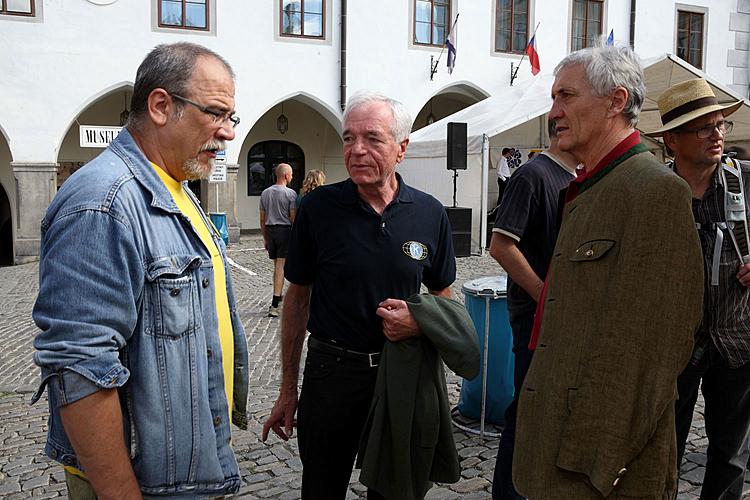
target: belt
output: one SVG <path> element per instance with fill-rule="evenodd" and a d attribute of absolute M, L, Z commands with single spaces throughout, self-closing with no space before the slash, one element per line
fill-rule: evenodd
<path fill-rule="evenodd" d="M 329 354 L 359 362 L 367 363 L 371 367 L 377 367 L 379 364 L 381 352 L 367 353 L 352 350 L 339 347 L 327 342 L 317 339 L 313 337 L 309 337 L 308 342 L 308 348 L 313 351 Z"/>

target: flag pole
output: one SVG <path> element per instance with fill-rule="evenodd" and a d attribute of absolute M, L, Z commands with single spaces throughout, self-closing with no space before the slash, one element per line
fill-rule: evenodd
<path fill-rule="evenodd" d="M 514 72 L 513 67 L 513 63 L 511 63 L 511 74 L 510 85 L 512 86 L 515 79 L 516 79 L 518 70 L 520 69 L 520 66 L 526 56 L 526 51 L 525 48 L 522 57 L 519 61 L 516 67 Z M 530 37 L 526 47 L 528 47 L 528 43 L 534 38 L 540 24 L 540 20 L 536 26 L 532 34 L 532 37 Z"/>
<path fill-rule="evenodd" d="M 445 40 L 442 46 L 441 51 L 437 59 L 438 60 L 434 60 L 434 56 L 431 56 L 430 71 L 430 80 L 433 80 L 433 77 L 436 72 L 441 58 L 445 50 L 446 44 Z M 455 19 L 449 32 L 449 36 L 454 30 L 458 20 L 460 13 L 457 13 Z"/>

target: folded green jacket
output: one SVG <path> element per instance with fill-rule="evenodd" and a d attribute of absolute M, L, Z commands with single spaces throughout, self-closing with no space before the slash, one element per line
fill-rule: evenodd
<path fill-rule="evenodd" d="M 480 351 L 473 323 L 462 303 L 428 294 L 419 294 L 406 299 L 409 309 L 421 329 L 422 335 L 398 342 L 386 342 L 380 359 L 375 390 L 366 425 L 361 438 L 357 466 L 361 467 L 360 482 L 391 500 L 422 499 L 434 482 L 453 483 L 460 479 L 460 466 L 454 440 L 443 363 L 460 376 L 470 380 L 478 374 L 480 366 Z"/>

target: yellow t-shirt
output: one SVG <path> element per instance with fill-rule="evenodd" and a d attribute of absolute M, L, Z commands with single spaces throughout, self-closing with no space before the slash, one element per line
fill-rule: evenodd
<path fill-rule="evenodd" d="M 185 191 L 184 186 L 155 164 L 151 163 L 169 191 L 179 209 L 190 221 L 193 227 L 211 256 L 214 274 L 215 291 L 220 343 L 222 354 L 225 388 L 229 411 L 230 423 L 233 398 L 234 350 L 233 333 L 227 293 L 224 263 L 220 253 L 211 235 L 211 230 L 206 224 L 197 207 L 191 200 Z"/>

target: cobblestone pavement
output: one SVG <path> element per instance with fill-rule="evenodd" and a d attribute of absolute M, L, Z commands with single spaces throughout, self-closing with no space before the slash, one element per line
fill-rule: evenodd
<path fill-rule="evenodd" d="M 32 498 L 39 499 L 66 496 L 62 469 L 43 455 L 47 410 L 45 398 L 32 407 L 28 403 L 39 379 L 32 361 L 32 340 L 36 330 L 30 316 L 37 289 L 37 263 L 0 269 L 0 499 Z M 279 320 L 267 317 L 271 286 L 271 268 L 258 235 L 252 235 L 230 248 L 230 257 L 239 265 L 258 274 L 253 275 L 236 268 L 232 269 L 239 309 L 247 332 L 251 360 L 249 407 L 251 418 L 248 431 L 235 430 L 234 443 L 243 475 L 243 486 L 235 498 L 258 498 L 291 499 L 299 498 L 302 465 L 298 455 L 296 440 L 285 443 L 271 436 L 266 444 L 259 441 L 262 423 L 268 415 L 277 395 L 280 373 L 278 332 Z M 426 496 L 430 499 L 485 499 L 490 497 L 491 483 L 498 438 L 482 437 L 456 429 L 454 434 L 462 466 L 462 479 L 456 484 L 435 486 Z M 707 442 L 703 420 L 701 399 L 697 408 L 682 470 L 679 499 L 698 499 L 703 475 Z M 458 258 L 458 278 L 454 287 L 455 296 L 462 298 L 460 284 L 476 277 L 498 274 L 499 268 L 489 256 Z M 355 470 L 347 498 L 364 498 L 365 489 L 357 480 L 358 474 Z M 448 378 L 451 403 L 455 404 L 459 398 L 460 379 L 450 373 Z M 750 499 L 750 483 L 746 483 L 746 494 Z"/>

